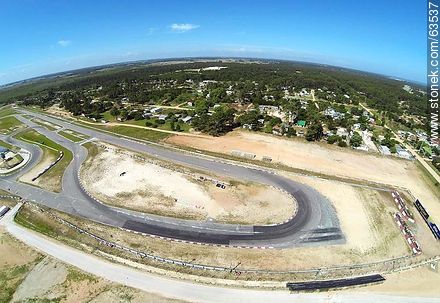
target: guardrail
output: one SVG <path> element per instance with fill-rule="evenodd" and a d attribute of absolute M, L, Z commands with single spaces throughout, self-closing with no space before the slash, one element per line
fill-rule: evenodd
<path fill-rule="evenodd" d="M 163 257 L 124 246 L 112 241 L 109 241 L 57 216 L 51 212 L 43 209 L 32 203 L 28 204 L 46 213 L 60 223 L 65 225 L 81 234 L 83 234 L 96 240 L 99 244 L 126 252 L 130 253 L 142 259 L 147 258 L 151 260 L 163 263 L 185 267 L 190 269 L 222 272 L 258 274 L 281 275 L 291 275 L 304 274 L 311 280 L 315 280 L 320 276 L 331 275 L 348 276 L 352 276 L 354 271 L 363 271 L 363 274 L 380 273 L 388 273 L 401 271 L 440 260 L 440 256 L 436 256 L 430 259 L 416 260 L 414 256 L 404 256 L 391 259 L 368 263 L 330 267 L 316 268 L 300 270 L 284 270 L 286 271 L 255 269 L 246 269 L 216 266 L 201 264 Z"/>

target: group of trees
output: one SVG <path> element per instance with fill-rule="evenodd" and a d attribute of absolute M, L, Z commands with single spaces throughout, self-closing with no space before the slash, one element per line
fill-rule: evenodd
<path fill-rule="evenodd" d="M 197 108 L 195 116 L 192 123 L 195 129 L 216 136 L 222 135 L 230 131 L 236 127 L 235 120 L 235 110 L 223 105 L 216 108 L 211 112 L 204 108 Z"/>
<path fill-rule="evenodd" d="M 281 106 L 285 112 L 291 113 L 296 117 L 295 121 L 306 120 L 309 126 L 305 136 L 308 141 L 320 140 L 323 135 L 323 122 L 332 131 L 339 127 L 351 128 L 354 122 L 360 123 L 362 130 L 367 129 L 368 122 L 362 114 L 363 110 L 356 106 L 347 111 L 347 103 L 356 105 L 360 102 L 366 102 L 370 107 L 378 109 L 381 114 L 381 121 L 395 121 L 411 128 L 420 125 L 413 119 L 404 118 L 404 113 L 422 116 L 426 114 L 426 103 L 423 94 L 416 89 L 412 94 L 402 89 L 402 82 L 359 72 L 308 64 L 276 61 L 268 61 L 263 64 L 247 64 L 220 62 L 197 62 L 162 65 L 124 65 L 103 71 L 97 72 L 93 69 L 86 69 L 74 76 L 63 78 L 27 89 L 20 88 L 27 93 L 21 97 L 24 104 L 35 104 L 45 107 L 57 102 L 75 115 L 84 114 L 91 117 L 100 117 L 103 112 L 110 110 L 111 115 L 127 119 L 142 120 L 141 114 L 125 110 L 121 104 L 122 99 L 132 104 L 178 104 L 190 101 L 195 102 L 196 114 L 192 122 L 196 129 L 215 135 L 221 135 L 238 125 L 250 125 L 252 129 L 259 130 L 263 125 L 257 121 L 264 118 L 270 128 L 279 125 L 279 121 L 268 119 L 257 111 L 249 111 L 235 118 L 235 111 L 224 104 L 238 101 L 245 104 L 253 104 L 255 108 L 260 104 Z M 323 116 L 313 103 L 304 109 L 298 100 L 289 100 L 284 98 L 284 91 L 297 92 L 302 88 L 315 89 L 315 97 L 327 99 L 337 111 L 345 113 L 344 118 L 337 120 Z M 350 140 L 350 145 L 358 146 L 360 136 L 354 135 Z M 205 80 L 210 80 L 201 93 L 197 84 Z M 197 70 L 213 66 L 228 67 L 220 70 Z M 332 137 L 329 142 L 343 144 L 344 140 Z M 389 140 L 383 143 L 393 149 L 393 144 Z M 358 121 L 353 121 L 352 116 L 360 116 Z M 288 135 L 295 134 L 292 127 Z M 8 91 L 9 96 L 17 96 L 12 93 Z M 221 107 L 213 109 L 215 104 Z M 403 102 L 406 106 L 399 106 Z"/>

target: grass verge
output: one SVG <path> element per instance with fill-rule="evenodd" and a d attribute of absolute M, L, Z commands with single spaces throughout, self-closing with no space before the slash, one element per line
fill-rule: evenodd
<path fill-rule="evenodd" d="M 63 131 L 59 131 L 58 134 L 64 137 L 73 142 L 79 142 L 85 139 L 86 139 L 87 136 L 83 135 L 85 137 L 79 137 L 78 133 L 72 133 L 74 132 L 69 130 L 69 132 Z"/>
<path fill-rule="evenodd" d="M 4 134 L 8 134 L 10 133 L 19 127 L 23 125 L 22 124 L 19 120 L 12 116 L 8 116 L 6 117 L 0 118 L 0 132 Z"/>
<path fill-rule="evenodd" d="M 45 136 L 34 130 L 26 130 L 16 135 L 15 137 L 20 140 L 30 143 L 39 145 L 43 150 L 43 158 L 46 156 L 51 155 L 55 157 L 55 160 L 59 156 L 59 152 L 63 151 L 64 155 L 62 159 L 55 165 L 44 174 L 40 178 L 41 184 L 46 184 L 48 185 L 46 189 L 53 190 L 57 192 L 60 192 L 62 188 L 62 177 L 66 168 L 73 158 L 72 152 L 65 148 L 49 139 Z"/>
<path fill-rule="evenodd" d="M 146 129 L 137 128 L 121 126 L 99 125 L 93 125 L 93 127 L 84 123 L 77 121 L 76 123 L 83 127 L 94 129 L 102 130 L 125 136 L 131 137 L 137 139 L 145 140 L 154 142 L 158 142 L 170 136 L 170 134 Z"/>

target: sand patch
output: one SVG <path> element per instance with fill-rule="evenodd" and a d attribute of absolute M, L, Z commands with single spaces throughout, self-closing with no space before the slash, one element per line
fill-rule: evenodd
<path fill-rule="evenodd" d="M 39 255 L 38 253 L 28 248 L 23 244 L 10 236 L 4 230 L 2 226 L 0 229 L 0 270 L 8 267 L 19 266 L 27 264 L 35 260 Z"/>
<path fill-rule="evenodd" d="M 311 143 L 299 138 L 286 139 L 264 134 L 236 130 L 222 137 L 200 138 L 187 138 L 183 136 L 172 136 L 166 139 L 167 143 L 191 147 L 197 149 L 228 154 L 233 150 L 240 150 L 256 154 L 259 161 L 264 156 L 270 156 L 273 160 L 292 167 L 333 176 L 337 176 L 399 186 L 410 189 L 424 204 L 433 216 L 440 220 L 440 208 L 439 197 L 427 184 L 414 162 L 391 157 L 382 156 L 329 145 L 325 143 Z"/>
<path fill-rule="evenodd" d="M 12 302 L 23 301 L 31 298 L 44 296 L 49 299 L 56 299 L 60 294 L 51 290 L 56 286 L 62 284 L 65 280 L 67 276 L 67 269 L 65 265 L 53 259 L 46 257 L 31 270 L 14 294 Z"/>
<path fill-rule="evenodd" d="M 82 166 L 81 174 L 83 183 L 89 192 L 105 203 L 149 213 L 171 216 L 204 220 L 210 218 L 224 222 L 249 223 L 258 223 L 265 224 L 282 222 L 294 214 L 296 204 L 291 196 L 271 187 L 257 184 L 235 182 L 224 189 L 219 188 L 211 181 L 202 181 L 193 173 L 171 163 L 144 158 L 140 159 L 138 154 L 117 148 L 108 144 L 99 146 L 99 151 Z"/>
<path fill-rule="evenodd" d="M 56 160 L 56 157 L 52 154 L 46 151 L 43 151 L 43 155 L 40 162 L 37 164 L 30 170 L 21 176 L 19 179 L 20 182 L 28 183 L 36 186 L 43 187 L 47 187 L 47 182 L 42 182 L 42 177 L 39 178 L 34 181 L 31 180 L 34 178 L 52 163 Z"/>

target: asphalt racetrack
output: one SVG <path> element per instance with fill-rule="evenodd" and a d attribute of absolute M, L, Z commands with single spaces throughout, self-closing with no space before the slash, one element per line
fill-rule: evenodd
<path fill-rule="evenodd" d="M 80 145 L 84 142 L 73 143 L 54 131 L 49 131 L 20 115 L 16 115 L 17 119 L 73 152 L 73 160 L 67 167 L 63 176 L 63 190 L 58 194 L 16 181 L 20 176 L 28 171 L 39 162 L 43 152 L 38 146 L 14 139 L 13 134 L 6 136 L 0 136 L 2 140 L 30 151 L 32 156 L 28 164 L 22 169 L 11 175 L 0 177 L 0 188 L 39 204 L 101 223 L 147 234 L 179 240 L 209 244 L 251 247 L 277 248 L 310 245 L 343 243 L 345 240 L 332 204 L 322 195 L 311 187 L 257 167 L 245 166 L 225 160 L 198 155 L 176 149 L 166 148 L 157 144 L 151 144 L 113 135 L 41 114 L 22 110 L 25 114 L 51 122 L 64 128 L 73 130 L 87 135 L 92 138 L 155 157 L 190 167 L 237 179 L 257 182 L 277 187 L 291 194 L 297 202 L 297 213 L 291 220 L 277 225 L 259 226 L 228 224 L 222 224 L 210 221 L 195 221 L 140 213 L 108 206 L 90 197 L 81 187 L 78 174 L 81 165 L 87 157 L 87 149 Z"/>

